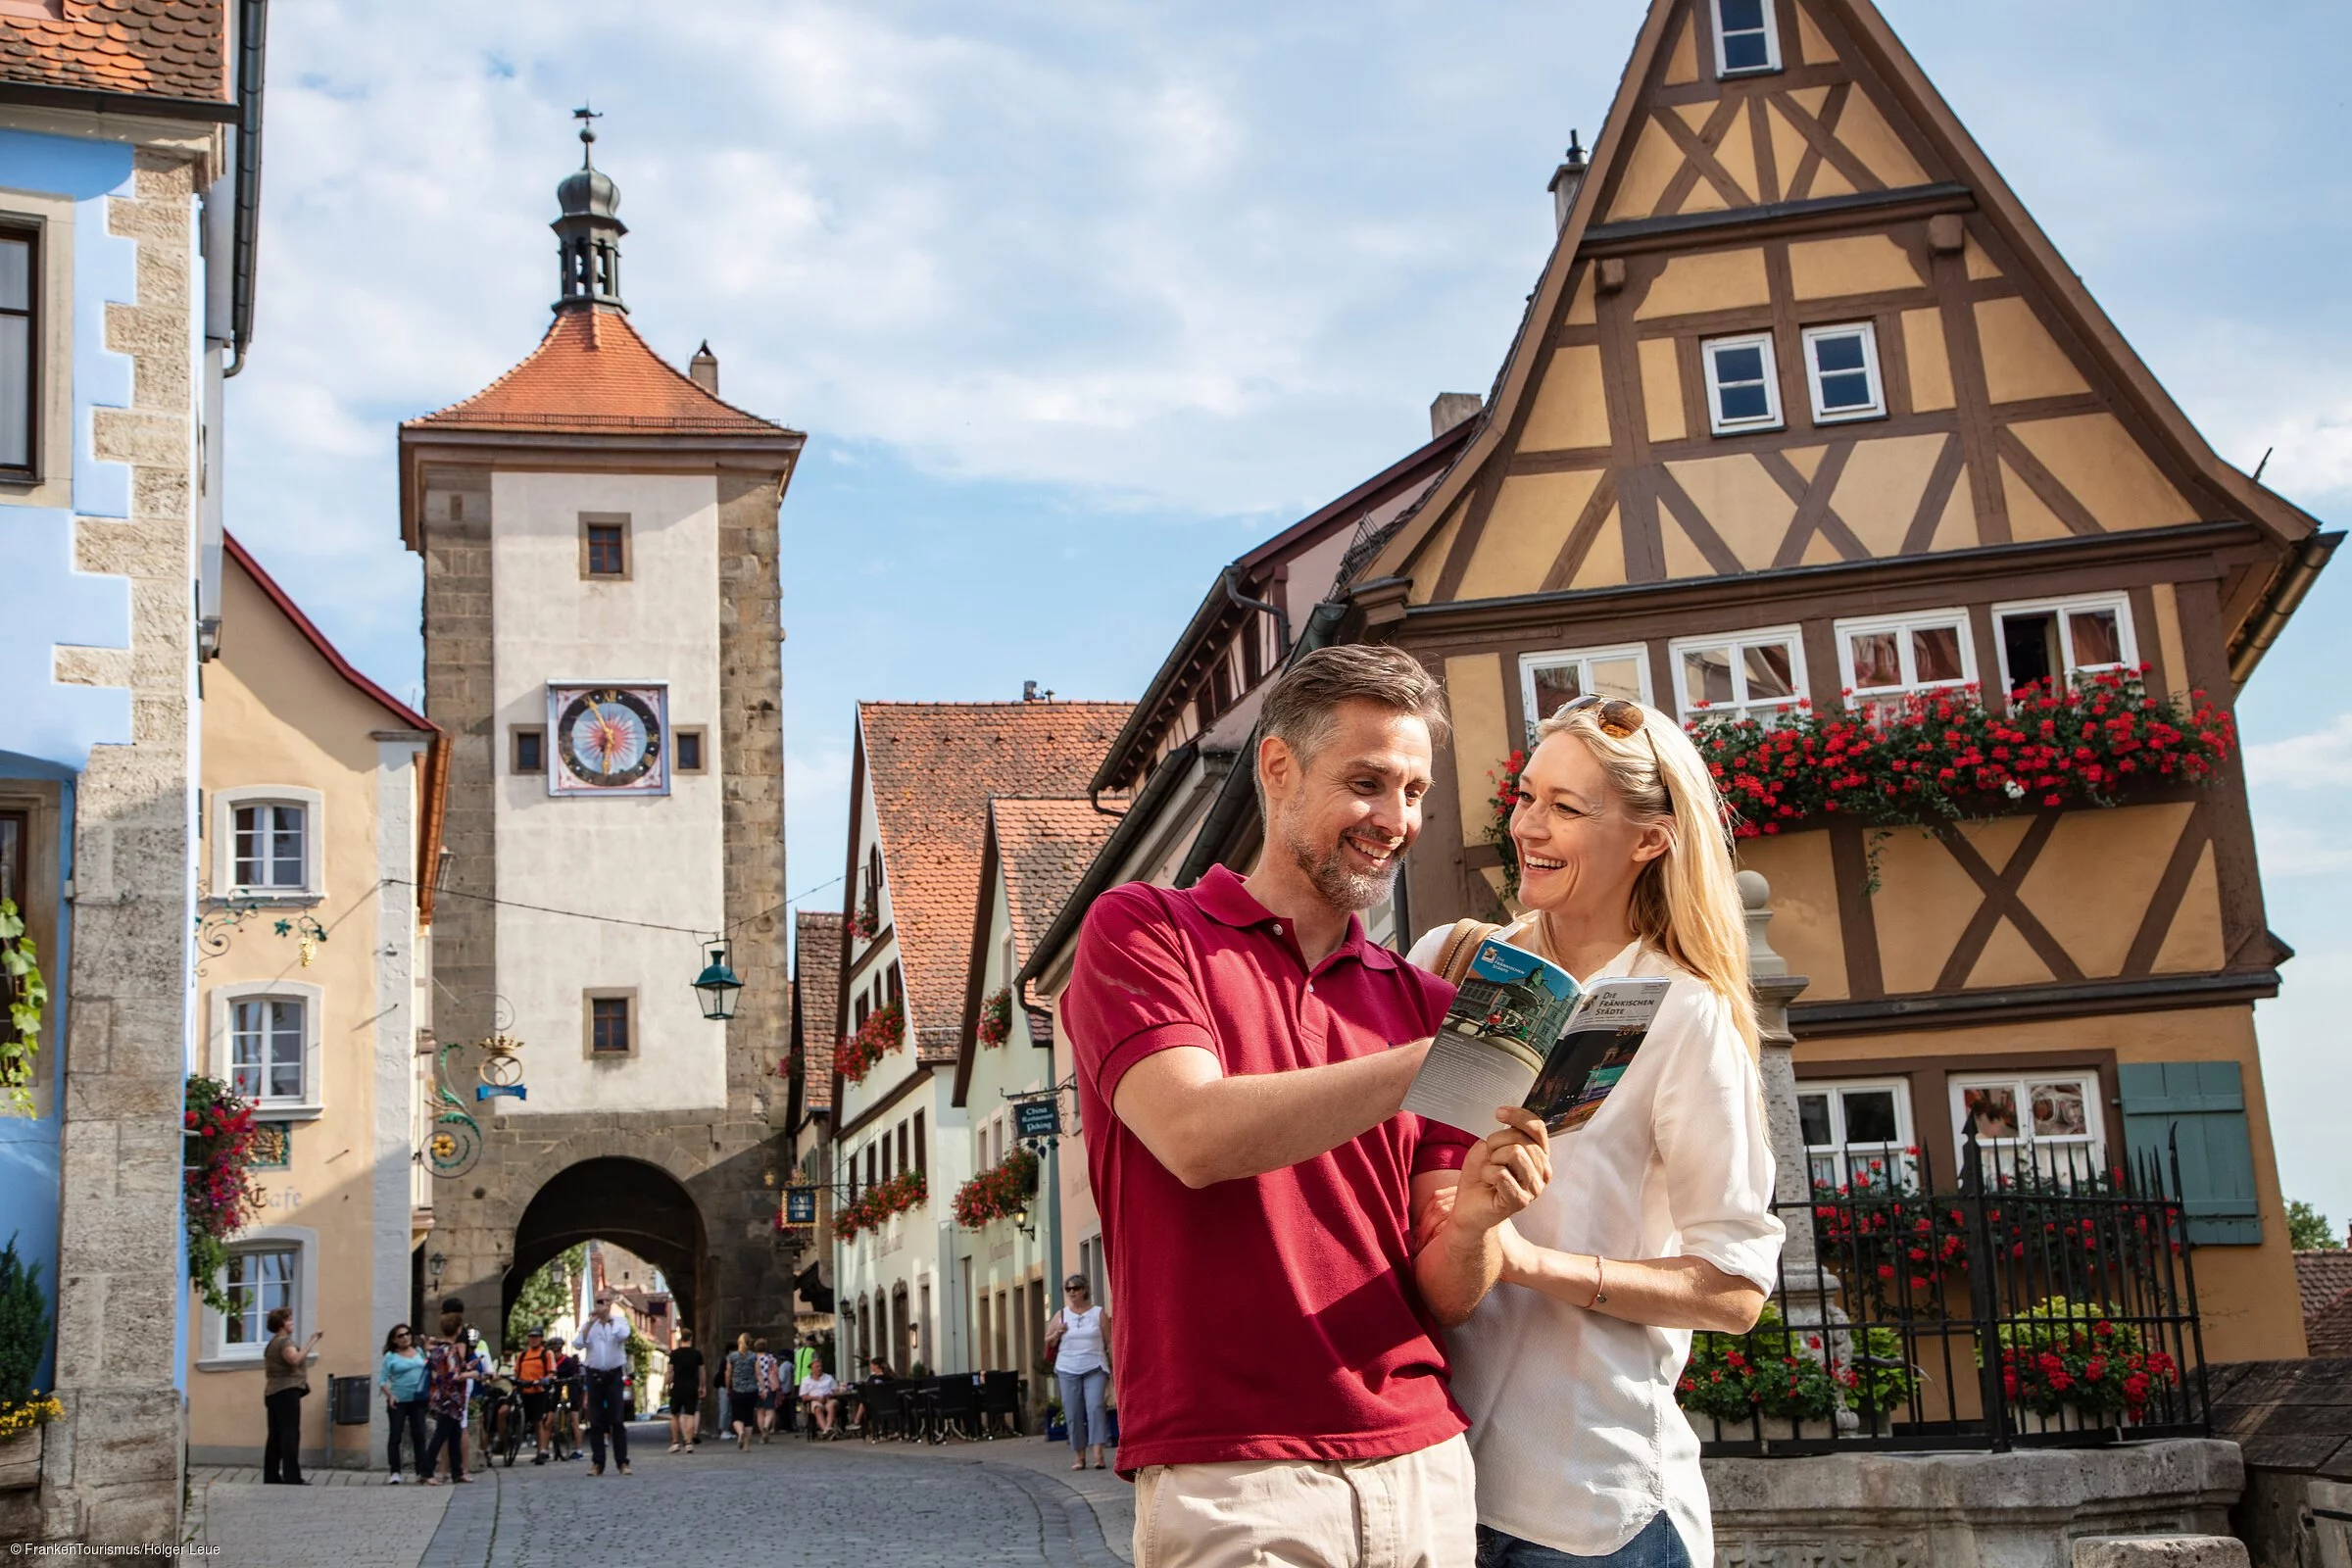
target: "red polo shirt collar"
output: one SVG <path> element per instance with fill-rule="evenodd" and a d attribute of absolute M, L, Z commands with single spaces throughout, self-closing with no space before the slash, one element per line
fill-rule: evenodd
<path fill-rule="evenodd" d="M 1221 923 L 1241 930 L 1274 923 L 1277 917 L 1250 895 L 1243 878 L 1224 865 L 1216 865 L 1205 874 L 1194 890 L 1199 908 Z M 1313 966 L 1317 973 L 1344 959 L 1351 958 L 1372 968 L 1395 969 L 1399 959 L 1386 946 L 1370 941 L 1358 916 L 1350 913 L 1346 937 L 1340 946 L 1320 963 Z M 1298 952 L 1294 934 L 1286 930 L 1281 933 L 1284 943 L 1295 955 Z"/>

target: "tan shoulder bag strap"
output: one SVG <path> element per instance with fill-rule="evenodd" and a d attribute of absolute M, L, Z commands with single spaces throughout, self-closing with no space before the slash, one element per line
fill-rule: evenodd
<path fill-rule="evenodd" d="M 1479 943 L 1502 927 L 1471 918 L 1457 920 L 1441 952 L 1434 971 L 1450 984 L 1459 985 L 1466 975 Z"/>

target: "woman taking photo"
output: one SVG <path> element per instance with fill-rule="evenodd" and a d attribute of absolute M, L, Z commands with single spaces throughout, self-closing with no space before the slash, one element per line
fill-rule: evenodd
<path fill-rule="evenodd" d="M 1510 825 L 1526 916 L 1498 931 L 1467 922 L 1424 936 L 1412 958 L 1455 980 L 1487 933 L 1549 958 L 1583 984 L 1632 975 L 1671 980 L 1644 1040 L 1592 1119 L 1552 1140 L 1549 1186 L 1500 1231 L 1500 1283 L 1449 1337 L 1453 1394 L 1471 1418 L 1480 1521 L 1479 1568 L 1548 1568 L 1598 1561 L 1620 1568 L 1702 1568 L 1715 1560 L 1697 1440 L 1673 1397 L 1694 1329 L 1741 1333 L 1752 1327 L 1775 1279 L 1783 1227 L 1772 1211 L 1774 1173 L 1761 1097 L 1744 928 L 1721 802 L 1699 754 L 1673 719 L 1634 702 L 1585 697 L 1544 719 L 1522 774 Z"/>
<path fill-rule="evenodd" d="M 426 1385 L 428 1368 L 422 1348 L 416 1345 L 411 1327 L 406 1323 L 395 1326 L 386 1337 L 380 1369 L 380 1380 L 388 1413 L 388 1484 L 400 1484 L 404 1434 L 407 1438 L 410 1458 L 420 1482 L 425 1478 L 424 1453 L 426 1439 Z"/>
<path fill-rule="evenodd" d="M 322 1336 L 316 1331 L 306 1345 L 296 1346 L 292 1333 L 293 1309 L 283 1306 L 272 1309 L 264 1320 L 270 1337 L 264 1350 L 266 1430 L 263 1471 L 265 1484 L 306 1485 L 299 1457 L 302 1401 L 309 1392 L 307 1362 Z"/>

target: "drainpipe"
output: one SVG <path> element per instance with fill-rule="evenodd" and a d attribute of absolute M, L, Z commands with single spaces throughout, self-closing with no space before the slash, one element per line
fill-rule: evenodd
<path fill-rule="evenodd" d="M 1228 564 L 1221 578 L 1228 600 L 1237 607 L 1268 614 L 1275 618 L 1278 641 L 1274 667 L 1279 669 L 1289 655 L 1292 643 L 1290 623 L 1286 609 L 1276 604 L 1245 596 L 1240 591 L 1237 581 L 1239 574 L 1238 564 Z"/>
<path fill-rule="evenodd" d="M 268 0 L 240 0 L 238 14 L 237 96 L 239 108 L 236 138 L 232 273 L 231 341 L 236 361 L 221 371 L 224 377 L 237 375 L 243 368 L 252 331 L 261 173 L 261 156 Z"/>
<path fill-rule="evenodd" d="M 2282 570 L 2248 632 L 2246 639 L 2230 658 L 2230 672 L 2233 683 L 2243 685 L 2275 640 L 2345 536 L 2341 530 L 2308 535 Z"/>

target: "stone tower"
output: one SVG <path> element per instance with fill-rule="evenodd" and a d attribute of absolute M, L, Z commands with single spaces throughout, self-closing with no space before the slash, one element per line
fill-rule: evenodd
<path fill-rule="evenodd" d="M 400 495 L 405 543 L 423 556 L 427 709 L 455 740 L 434 945 L 434 1028 L 453 1100 L 427 1095 L 434 1198 L 416 1278 L 424 1298 L 456 1294 L 493 1341 L 523 1278 L 566 1245 L 601 1235 L 655 1262 L 670 1279 L 684 1321 L 702 1330 L 789 1332 L 791 1279 L 774 1251 L 769 1118 L 788 1023 L 780 698 L 778 510 L 805 436 L 722 402 L 713 359 L 692 378 L 658 357 L 633 327 L 619 292 L 619 190 L 589 157 L 559 185 L 560 289 L 544 339 L 531 355 L 478 394 L 401 427 Z M 743 985 L 732 1023 L 706 1020 L 690 986 L 718 938 Z M 518 1038 L 524 1095 L 476 1100 L 481 1041 Z"/>

